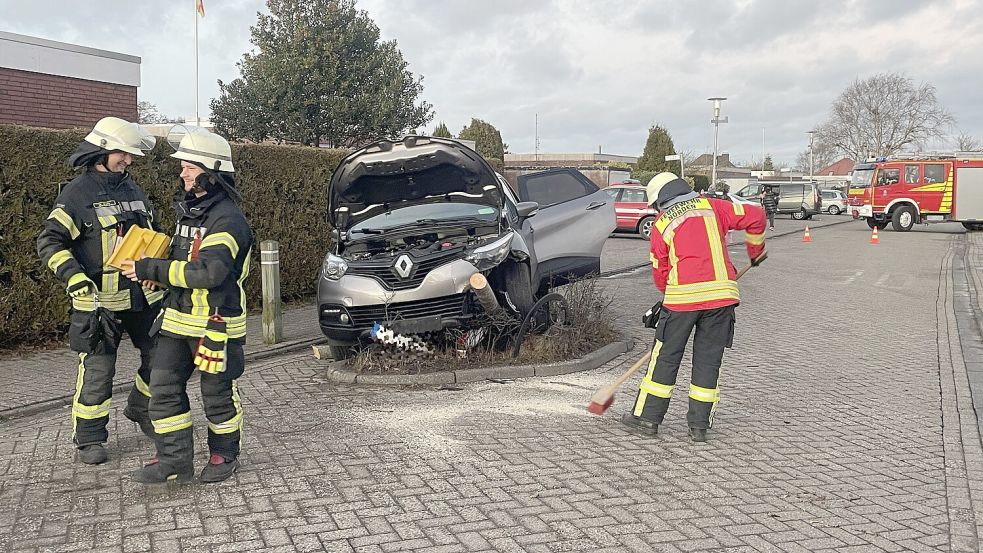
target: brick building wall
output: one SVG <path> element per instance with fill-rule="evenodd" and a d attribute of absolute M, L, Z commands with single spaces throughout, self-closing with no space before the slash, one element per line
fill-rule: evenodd
<path fill-rule="evenodd" d="M 0 123 L 19 124 L 52 128 L 91 127 L 102 117 L 115 116 L 134 122 L 137 117 L 137 87 L 5 68 L 0 67 Z"/>

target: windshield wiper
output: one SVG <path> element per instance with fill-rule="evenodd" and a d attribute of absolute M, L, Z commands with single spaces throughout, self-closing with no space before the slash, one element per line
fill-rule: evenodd
<path fill-rule="evenodd" d="M 430 218 L 418 219 L 414 224 L 426 225 L 437 224 L 450 224 L 472 222 L 487 223 L 491 223 L 494 221 L 489 221 L 485 219 L 477 217 L 459 217 L 455 218 Z"/>
<path fill-rule="evenodd" d="M 355 233 L 372 234 L 382 234 L 386 232 L 386 229 L 368 228 L 359 228 L 357 229 L 353 229 L 349 232 Z"/>

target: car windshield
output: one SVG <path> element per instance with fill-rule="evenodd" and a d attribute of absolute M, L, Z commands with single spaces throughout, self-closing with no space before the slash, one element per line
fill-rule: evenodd
<path fill-rule="evenodd" d="M 869 188 L 870 186 L 874 171 L 872 167 L 871 169 L 855 169 L 853 172 L 850 188 Z"/>
<path fill-rule="evenodd" d="M 437 224 L 465 219 L 472 219 L 479 222 L 496 223 L 498 216 L 498 209 L 487 205 L 463 203 L 440 202 L 404 207 L 372 217 L 353 226 L 351 230 L 354 233 L 374 233 L 410 224 L 415 224 L 422 221 L 428 224 Z"/>

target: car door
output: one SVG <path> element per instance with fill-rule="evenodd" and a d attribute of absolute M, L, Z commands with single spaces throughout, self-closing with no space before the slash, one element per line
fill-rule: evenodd
<path fill-rule="evenodd" d="M 615 205 L 618 219 L 617 223 L 619 228 L 633 231 L 636 230 L 641 219 L 649 215 L 654 215 L 653 210 L 648 206 L 645 189 L 640 187 L 634 187 L 632 188 L 624 188 L 619 202 Z"/>
<path fill-rule="evenodd" d="M 578 171 L 566 168 L 517 176 L 518 197 L 522 201 L 536 201 L 540 206 L 538 213 L 526 222 L 531 228 L 536 254 L 538 258 L 538 270 L 534 282 L 553 279 L 563 282 L 569 276 L 582 276 L 600 270 L 600 254 L 605 241 L 616 226 L 615 208 L 610 196 Z"/>

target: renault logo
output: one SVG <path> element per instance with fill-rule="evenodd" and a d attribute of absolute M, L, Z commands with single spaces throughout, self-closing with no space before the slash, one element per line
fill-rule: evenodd
<path fill-rule="evenodd" d="M 402 279 L 409 279 L 415 265 L 408 255 L 404 254 L 399 256 L 393 266 L 393 271 Z"/>

